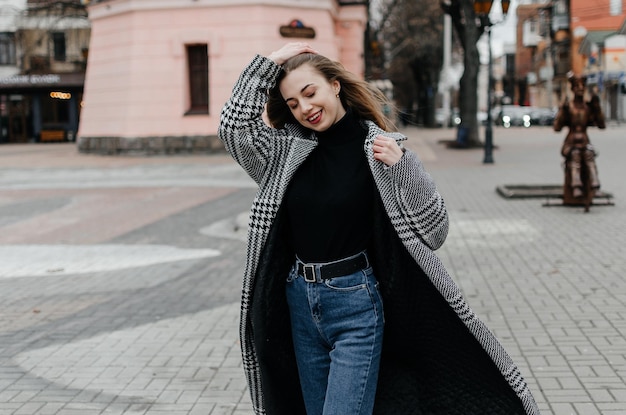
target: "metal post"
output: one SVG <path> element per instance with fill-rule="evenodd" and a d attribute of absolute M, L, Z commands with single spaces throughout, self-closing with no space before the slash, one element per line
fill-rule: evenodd
<path fill-rule="evenodd" d="M 451 16 L 448 14 L 444 14 L 444 31 L 443 54 L 443 65 L 441 75 L 443 82 L 442 100 L 443 120 L 444 120 L 443 127 L 449 127 L 450 125 L 451 108 L 450 101 L 450 81 L 451 59 Z"/>
<path fill-rule="evenodd" d="M 491 37 L 491 22 L 487 21 L 488 46 L 489 50 L 488 61 L 488 82 L 487 105 L 487 123 L 485 131 L 485 136 L 484 157 L 483 164 L 489 164 L 494 163 L 493 156 L 493 133 L 492 126 L 493 122 L 492 117 L 493 82 L 493 63 Z M 486 19 L 489 19 L 488 15 Z"/>

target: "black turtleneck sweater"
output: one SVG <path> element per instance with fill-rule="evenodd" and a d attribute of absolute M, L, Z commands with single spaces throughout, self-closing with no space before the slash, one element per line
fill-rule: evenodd
<path fill-rule="evenodd" d="M 317 133 L 318 145 L 296 172 L 286 194 L 287 209 L 293 242 L 296 254 L 303 262 L 327 262 L 351 256 L 365 249 L 372 234 L 372 225 L 374 184 L 364 151 L 364 141 L 366 137 L 366 131 L 357 118 L 349 110 L 343 118 L 324 132 Z"/>

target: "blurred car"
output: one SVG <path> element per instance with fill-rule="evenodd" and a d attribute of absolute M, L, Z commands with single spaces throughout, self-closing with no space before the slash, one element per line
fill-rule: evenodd
<path fill-rule="evenodd" d="M 460 125 L 462 121 L 460 111 L 460 109 L 456 108 L 455 107 L 451 113 L 450 120 L 451 126 L 456 126 Z"/>
<path fill-rule="evenodd" d="M 556 111 L 549 108 L 510 105 L 506 105 L 492 109 L 492 120 L 495 125 L 502 126 L 506 128 L 515 127 L 523 127 L 527 128 L 533 125 L 546 126 L 552 126 L 556 115 Z M 452 109 L 447 120 L 443 109 L 439 108 L 435 113 L 436 124 L 441 127 L 455 127 L 461 124 L 461 116 L 458 108 Z M 483 111 L 477 111 L 477 120 L 479 125 L 487 125 L 487 112 Z"/>
<path fill-rule="evenodd" d="M 445 119 L 447 118 L 445 113 L 443 109 L 438 107 L 435 111 L 435 122 L 438 127 L 448 127 L 449 125 L 449 120 Z"/>
<path fill-rule="evenodd" d="M 556 111 L 552 109 L 548 108 L 536 107 L 529 107 L 531 108 L 529 113 L 531 118 L 531 125 L 546 126 L 553 126 L 556 115 Z"/>
<path fill-rule="evenodd" d="M 447 115 L 443 108 L 437 108 L 435 111 L 435 122 L 438 127 L 454 127 L 460 124 L 461 120 L 458 108 L 451 109 Z"/>
<path fill-rule="evenodd" d="M 460 125 L 462 121 L 460 111 L 458 108 L 454 108 L 450 111 L 449 116 L 446 121 L 446 115 L 443 110 L 444 109 L 438 108 L 435 113 L 435 117 L 437 125 L 441 127 L 445 126 L 448 127 L 456 127 Z M 486 125 L 487 119 L 487 113 L 483 111 L 479 111 L 477 114 L 477 120 L 479 124 Z"/>
<path fill-rule="evenodd" d="M 494 124 L 508 128 L 514 126 L 531 127 L 531 117 L 529 107 L 510 105 L 503 105 L 499 110 L 497 115 L 494 119 Z"/>
<path fill-rule="evenodd" d="M 488 115 L 486 111 L 478 111 L 477 114 L 477 119 L 478 123 L 482 125 L 486 125 L 488 120 L 487 121 Z"/>

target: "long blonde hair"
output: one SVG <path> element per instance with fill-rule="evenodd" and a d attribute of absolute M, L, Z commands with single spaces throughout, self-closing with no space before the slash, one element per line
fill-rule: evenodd
<path fill-rule="evenodd" d="M 319 72 L 330 82 L 337 80 L 341 86 L 339 95 L 344 108 L 351 108 L 358 118 L 372 121 L 385 131 L 395 131 L 396 127 L 384 113 L 384 107 L 391 108 L 391 103 L 379 89 L 372 86 L 344 68 L 341 64 L 321 55 L 309 53 L 304 53 L 292 57 L 283 64 L 282 71 L 277 80 L 276 84 L 269 92 L 269 99 L 267 105 L 267 115 L 271 125 L 277 128 L 282 128 L 286 124 L 293 124 L 297 123 L 279 90 L 280 83 L 287 74 L 304 64 L 308 64 Z"/>

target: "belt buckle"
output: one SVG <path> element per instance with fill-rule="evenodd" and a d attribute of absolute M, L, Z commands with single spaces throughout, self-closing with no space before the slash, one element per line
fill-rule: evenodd
<path fill-rule="evenodd" d="M 304 264 L 303 267 L 304 280 L 307 282 L 312 283 L 316 282 L 318 280 L 316 279 L 315 266 L 313 265 L 308 265 Z"/>

